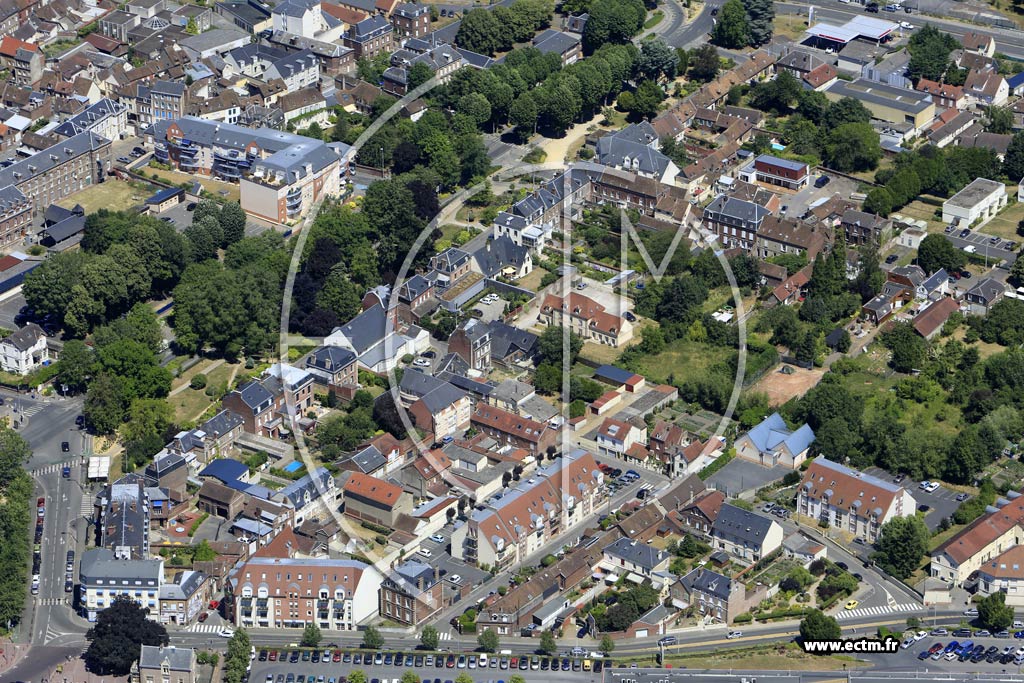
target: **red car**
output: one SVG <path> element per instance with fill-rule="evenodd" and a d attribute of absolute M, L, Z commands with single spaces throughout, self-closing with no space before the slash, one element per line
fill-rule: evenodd
<path fill-rule="evenodd" d="M 269 653 L 268 657 L 269 661 L 277 661 L 278 657 L 278 652 L 275 650 L 271 650 Z"/>
<path fill-rule="evenodd" d="M 334 650 L 332 658 L 333 662 L 337 663 L 341 661 L 342 655 L 341 651 L 339 650 Z"/>
<path fill-rule="evenodd" d="M 215 600 L 211 600 L 209 603 L 209 608 L 215 610 L 219 607 L 219 601 Z"/>
<path fill-rule="evenodd" d="M 198 620 L 200 622 L 205 622 L 209 615 L 208 612 L 203 612 L 199 613 Z"/>

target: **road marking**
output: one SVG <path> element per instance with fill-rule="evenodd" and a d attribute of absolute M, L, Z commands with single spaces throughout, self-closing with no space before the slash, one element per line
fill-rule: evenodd
<path fill-rule="evenodd" d="M 220 630 L 218 626 L 211 624 L 203 624 L 197 623 L 190 625 L 187 629 L 188 632 L 199 633 L 215 633 Z"/>
<path fill-rule="evenodd" d="M 81 502 L 80 515 L 87 517 L 92 517 L 94 510 L 93 502 L 89 499 L 83 499 Z"/>
<path fill-rule="evenodd" d="M 869 616 L 873 616 L 887 614 L 897 612 L 915 612 L 924 610 L 921 605 L 913 603 L 907 603 L 903 604 L 899 604 L 861 608 L 850 610 L 844 610 L 835 615 L 837 620 L 851 619 Z"/>

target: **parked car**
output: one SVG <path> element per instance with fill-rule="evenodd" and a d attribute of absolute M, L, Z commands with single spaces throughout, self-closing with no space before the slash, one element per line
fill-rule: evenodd
<path fill-rule="evenodd" d="M 865 11 L 871 13 L 879 13 L 879 6 L 877 2 L 871 2 L 865 5 Z"/>
<path fill-rule="evenodd" d="M 971 230 L 969 229 L 964 229 L 960 232 L 959 237 L 961 238 L 965 238 L 971 234 Z"/>
<path fill-rule="evenodd" d="M 727 635 L 727 639 L 737 639 L 743 636 L 742 631 L 729 631 Z"/>
<path fill-rule="evenodd" d="M 969 495 L 965 493 L 960 493 L 955 497 L 956 501 L 961 502 L 965 501 L 968 499 Z"/>
<path fill-rule="evenodd" d="M 816 188 L 820 188 L 824 187 L 829 184 L 831 180 L 829 176 L 825 175 L 820 175 L 816 180 L 814 184 Z"/>
<path fill-rule="evenodd" d="M 898 260 L 899 256 L 896 254 L 891 254 L 885 259 L 885 263 L 889 265 L 893 264 L 894 263 Z"/>

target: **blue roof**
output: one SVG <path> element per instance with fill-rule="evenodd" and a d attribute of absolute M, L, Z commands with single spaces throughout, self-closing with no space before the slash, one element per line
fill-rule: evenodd
<path fill-rule="evenodd" d="M 225 484 L 229 486 L 248 473 L 248 467 L 241 462 L 225 458 L 214 459 L 206 468 L 200 472 L 200 477 L 213 477 Z"/>
<path fill-rule="evenodd" d="M 815 438 L 813 430 L 806 424 L 795 431 L 791 431 L 778 413 L 774 413 L 750 430 L 748 434 L 755 447 L 761 452 L 767 453 L 774 452 L 784 446 L 794 455 L 801 453 L 809 447 Z"/>
<path fill-rule="evenodd" d="M 756 161 L 760 161 L 796 171 L 804 170 L 808 165 L 803 162 L 795 161 L 781 158 L 766 154 L 763 154 L 757 157 Z"/>
<path fill-rule="evenodd" d="M 185 193 L 182 188 L 171 187 L 169 188 L 165 188 L 160 190 L 150 197 L 147 201 L 148 204 L 159 204 L 177 195 Z"/>
<path fill-rule="evenodd" d="M 1006 79 L 1009 86 L 1011 90 L 1024 85 L 1024 72 L 1021 72 Z"/>
<path fill-rule="evenodd" d="M 634 376 L 634 373 L 628 371 L 611 365 L 602 365 L 596 369 L 594 376 L 600 378 L 617 383 L 624 384 Z"/>

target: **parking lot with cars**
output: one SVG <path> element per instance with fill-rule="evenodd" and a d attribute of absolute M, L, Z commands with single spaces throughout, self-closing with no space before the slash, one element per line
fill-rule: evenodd
<path fill-rule="evenodd" d="M 988 257 L 991 265 L 1001 260 L 1006 260 L 1004 267 L 1009 268 L 1013 264 L 1017 257 L 1018 242 L 1006 240 L 980 232 L 973 231 L 965 228 L 961 229 L 951 226 L 947 226 L 944 231 L 947 238 L 952 242 L 954 246 L 971 254 Z"/>
<path fill-rule="evenodd" d="M 370 683 L 395 683 L 408 671 L 416 673 L 424 683 L 452 683 L 457 676 L 466 673 L 478 683 L 504 683 L 513 675 L 518 675 L 529 681 L 539 683 L 573 676 L 581 679 L 603 672 L 603 661 L 599 654 L 576 648 L 557 656 L 463 653 L 438 652 L 354 651 L 330 648 L 322 650 L 260 649 L 253 660 L 248 683 L 347 683 L 347 676 L 354 670 L 362 670 Z"/>
<path fill-rule="evenodd" d="M 951 517 L 956 510 L 969 496 L 944 487 L 939 482 L 921 481 L 914 480 L 907 476 L 894 475 L 880 468 L 867 468 L 866 472 L 881 479 L 899 484 L 911 493 L 918 505 L 918 511 L 924 513 L 924 520 L 930 531 L 935 531 L 939 526 L 943 518 Z"/>
<path fill-rule="evenodd" d="M 880 665 L 954 672 L 965 673 L 1004 671 L 1024 665 L 1024 623 L 1016 621 L 1018 631 L 1009 630 L 994 634 L 974 628 L 937 628 L 930 631 L 922 630 L 909 634 L 901 642 L 900 650 L 896 653 L 869 655 L 865 658 Z M 963 616 L 968 619 L 973 618 L 969 609 Z"/>

